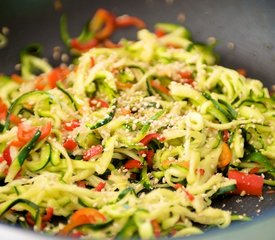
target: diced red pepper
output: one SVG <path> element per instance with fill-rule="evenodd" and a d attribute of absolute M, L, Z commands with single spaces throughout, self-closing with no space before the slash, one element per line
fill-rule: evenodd
<path fill-rule="evenodd" d="M 125 83 L 120 81 L 116 81 L 116 86 L 118 89 L 125 90 L 130 88 L 134 85 L 131 83 Z"/>
<path fill-rule="evenodd" d="M 77 146 L 77 144 L 75 140 L 69 137 L 67 138 L 66 138 L 63 144 L 64 148 L 65 148 L 70 151 L 73 151 Z"/>
<path fill-rule="evenodd" d="M 11 114 L 10 115 L 10 122 L 16 125 L 18 125 L 21 121 L 21 120 L 17 115 Z"/>
<path fill-rule="evenodd" d="M 64 129 L 68 131 L 72 131 L 76 128 L 80 126 L 80 121 L 76 119 L 73 120 L 68 122 L 65 122 L 63 125 Z"/>
<path fill-rule="evenodd" d="M 236 190 L 232 193 L 237 194 L 245 193 L 249 195 L 261 196 L 263 192 L 263 187 L 264 181 L 263 177 L 259 176 L 255 174 L 249 174 L 241 172 L 234 170 L 230 170 L 228 173 L 228 178 L 231 179 L 235 179 L 236 181 Z"/>
<path fill-rule="evenodd" d="M 41 75 L 37 77 L 36 76 L 35 83 L 35 89 L 40 90 L 40 91 L 45 89 L 48 83 L 47 78 L 47 76 L 45 75 Z"/>
<path fill-rule="evenodd" d="M 95 98 L 93 98 L 89 100 L 89 103 L 90 107 L 97 109 L 98 108 L 109 108 L 109 104 L 105 101 L 101 99 Z"/>
<path fill-rule="evenodd" d="M 182 77 L 180 78 L 188 79 L 192 79 L 193 77 L 191 72 L 187 71 L 182 71 L 184 72 L 179 72 L 179 75 Z"/>
<path fill-rule="evenodd" d="M 162 142 L 165 141 L 165 138 L 161 135 L 157 133 L 152 133 L 147 135 L 139 142 L 146 146 L 150 143 L 151 140 L 156 139 Z"/>
<path fill-rule="evenodd" d="M 106 184 L 105 182 L 101 182 L 96 186 L 95 190 L 99 192 L 101 192 L 104 188 Z"/>
<path fill-rule="evenodd" d="M 144 22 L 144 21 L 137 17 L 125 15 L 123 15 L 121 16 L 116 18 L 115 21 L 117 27 L 126 27 L 133 26 L 139 29 L 145 28 L 146 26 Z"/>
<path fill-rule="evenodd" d="M 157 81 L 155 80 L 151 80 L 150 83 L 153 88 L 155 88 L 161 92 L 165 94 L 170 94 L 169 89 L 167 87 L 163 86 Z"/>
<path fill-rule="evenodd" d="M 141 169 L 142 167 L 142 163 L 140 161 L 133 159 L 131 159 L 127 161 L 124 166 L 126 169 L 135 169 L 133 168 Z"/>
<path fill-rule="evenodd" d="M 180 75 L 182 79 L 181 78 L 179 82 L 183 84 L 188 84 L 192 86 L 192 87 L 196 86 L 194 84 L 194 80 L 191 72 L 187 71 L 182 71 L 184 72 L 179 72 L 179 76 Z"/>
<path fill-rule="evenodd" d="M 102 153 L 103 152 L 103 148 L 102 145 L 97 145 L 92 147 L 83 154 L 83 160 L 87 161 L 93 157 Z"/>
<path fill-rule="evenodd" d="M 146 155 L 145 158 L 149 167 L 152 167 L 153 166 L 153 162 L 154 152 L 153 150 L 140 150 L 139 153 L 141 156 L 144 154 Z"/>

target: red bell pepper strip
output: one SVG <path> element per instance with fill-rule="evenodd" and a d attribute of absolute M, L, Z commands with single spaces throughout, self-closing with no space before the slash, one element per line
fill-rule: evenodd
<path fill-rule="evenodd" d="M 103 151 L 103 147 L 101 145 L 97 145 L 84 152 L 83 156 L 83 160 L 87 161 L 93 157 L 102 153 Z"/>
<path fill-rule="evenodd" d="M 79 120 L 75 119 L 74 120 L 67 122 L 66 121 L 63 125 L 64 129 L 68 131 L 72 131 L 76 128 L 80 126 L 80 124 Z"/>
<path fill-rule="evenodd" d="M 97 10 L 94 16 L 90 22 L 89 27 L 90 31 L 95 33 L 95 38 L 99 40 L 101 40 L 109 38 L 114 31 L 115 29 L 115 16 L 110 12 L 104 9 L 101 8 Z"/>
<path fill-rule="evenodd" d="M 88 50 L 97 46 L 98 42 L 96 39 L 92 39 L 88 41 L 83 43 L 79 42 L 76 38 L 72 38 L 70 44 L 71 48 L 75 49 L 81 52 L 84 52 Z"/>
<path fill-rule="evenodd" d="M 146 23 L 145 25 L 144 21 L 137 17 L 127 15 L 124 15 L 120 16 L 115 19 L 115 23 L 117 27 L 126 27 L 133 26 L 139 29 L 146 28 Z"/>
<path fill-rule="evenodd" d="M 46 123 L 48 124 L 42 126 L 41 129 L 41 134 L 38 140 L 41 140 L 46 138 L 50 135 L 52 128 L 51 122 Z"/>
<path fill-rule="evenodd" d="M 6 104 L 0 99 L 0 120 L 4 120 L 6 117 L 8 108 Z"/>
<path fill-rule="evenodd" d="M 151 140 L 156 139 L 162 142 L 165 141 L 165 138 L 161 135 L 157 133 L 152 133 L 147 135 L 139 142 L 146 146 L 150 143 Z"/>
<path fill-rule="evenodd" d="M 63 145 L 63 147 L 69 151 L 73 151 L 77 146 L 77 145 L 76 141 L 69 137 L 67 137 L 64 142 Z"/>
<path fill-rule="evenodd" d="M 230 170 L 228 173 L 228 178 L 231 179 L 235 179 L 236 181 L 236 190 L 232 193 L 237 194 L 245 193 L 249 195 L 261 196 L 263 192 L 263 187 L 264 181 L 263 177 L 259 176 L 255 174 L 249 174 L 241 172 L 234 170 Z"/>
<path fill-rule="evenodd" d="M 131 159 L 127 161 L 124 166 L 126 169 L 135 169 L 133 168 L 141 169 L 142 167 L 142 165 L 140 161 L 133 159 Z"/>
<path fill-rule="evenodd" d="M 10 166 L 12 162 L 11 154 L 10 151 L 10 147 L 12 146 L 9 145 L 4 149 L 3 154 L 3 159 L 6 160 L 7 164 Z"/>
<path fill-rule="evenodd" d="M 162 86 L 159 82 L 155 80 L 151 80 L 150 83 L 153 88 L 155 88 L 161 92 L 165 94 L 170 94 L 169 89 L 164 86 Z"/>
<path fill-rule="evenodd" d="M 139 153 L 142 157 L 143 154 L 147 155 L 145 157 L 147 163 L 149 167 L 152 167 L 153 166 L 153 162 L 154 152 L 153 150 L 140 150 Z"/>
<path fill-rule="evenodd" d="M 70 72 L 68 68 L 60 67 L 58 67 L 54 69 L 48 74 L 48 82 L 49 86 L 51 89 L 56 87 L 57 80 L 58 81 L 62 81 L 66 78 L 69 73 Z"/>
<path fill-rule="evenodd" d="M 101 192 L 104 188 L 106 184 L 105 182 L 101 182 L 96 186 L 95 190 L 99 192 Z"/>
<path fill-rule="evenodd" d="M 43 217 L 42 215 L 42 221 L 45 222 L 49 222 L 51 219 L 53 215 L 54 211 L 55 210 L 51 207 L 47 207 L 46 209 L 46 213 Z"/>
<path fill-rule="evenodd" d="M 94 224 L 100 222 L 104 222 L 107 220 L 105 216 L 103 214 L 96 210 L 91 208 L 82 208 L 73 213 L 69 220 L 67 225 L 59 232 L 59 235 L 64 236 L 68 235 L 75 228 L 85 224 Z"/>
<path fill-rule="evenodd" d="M 179 75 L 182 77 L 180 78 L 188 79 L 192 79 L 193 77 L 191 72 L 187 71 L 182 71 L 184 72 L 179 72 Z"/>

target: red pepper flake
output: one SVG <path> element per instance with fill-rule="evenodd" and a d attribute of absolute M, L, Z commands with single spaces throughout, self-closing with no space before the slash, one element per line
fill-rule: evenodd
<path fill-rule="evenodd" d="M 80 121 L 76 119 L 73 120 L 68 122 L 65 122 L 63 125 L 63 126 L 65 130 L 70 131 L 71 131 L 80 126 Z"/>
<path fill-rule="evenodd" d="M 202 176 L 205 174 L 205 170 L 200 168 L 201 169 L 197 169 L 196 172 L 197 173 Z"/>
<path fill-rule="evenodd" d="M 124 166 L 126 169 L 135 169 L 133 168 L 141 169 L 142 167 L 142 165 L 140 161 L 139 160 L 131 159 L 127 161 Z"/>
<path fill-rule="evenodd" d="M 165 138 L 161 135 L 157 133 L 152 133 L 147 135 L 139 142 L 146 146 L 150 143 L 151 140 L 156 139 L 162 142 L 165 141 Z"/>
<path fill-rule="evenodd" d="M 89 100 L 89 104 L 92 109 L 105 108 L 109 108 L 109 104 L 105 101 L 101 99 L 95 98 L 93 98 Z"/>
<path fill-rule="evenodd" d="M 101 192 L 104 188 L 106 184 L 105 182 L 101 182 L 96 186 L 95 190 L 99 192 Z"/>
<path fill-rule="evenodd" d="M 185 189 L 182 184 L 178 183 L 176 184 L 175 184 L 174 188 L 177 189 L 182 189 L 185 193 L 189 200 L 192 201 L 194 200 L 194 196 Z"/>
<path fill-rule="evenodd" d="M 153 166 L 153 162 L 154 152 L 153 150 L 140 150 L 139 153 L 141 156 L 142 158 L 145 154 L 147 156 L 143 157 L 145 158 L 147 163 L 149 167 L 152 167 Z"/>
<path fill-rule="evenodd" d="M 70 151 L 73 151 L 77 146 L 77 145 L 76 141 L 71 138 L 67 137 L 63 144 L 63 146 L 64 148 Z"/>

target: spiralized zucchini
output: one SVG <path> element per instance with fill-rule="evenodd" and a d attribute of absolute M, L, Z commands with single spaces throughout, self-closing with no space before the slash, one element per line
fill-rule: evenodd
<path fill-rule="evenodd" d="M 212 200 L 221 189 L 235 185 L 236 181 L 227 177 L 226 173 L 228 168 L 234 168 L 246 172 L 256 167 L 262 172 L 274 174 L 275 158 L 274 154 L 275 144 L 275 105 L 266 88 L 257 80 L 246 78 L 234 70 L 215 65 L 215 57 L 210 46 L 203 46 L 192 42 L 186 29 L 180 26 L 160 24 L 168 33 L 160 38 L 145 29 L 138 31 L 138 41 L 122 40 L 120 48 L 111 49 L 103 48 L 94 48 L 82 55 L 76 64 L 69 67 L 69 72 L 54 86 L 45 85 L 41 90 L 37 84 L 39 79 L 46 82 L 52 69 L 49 65 L 36 57 L 24 58 L 25 64 L 38 66 L 43 73 L 38 76 L 28 70 L 27 66 L 23 66 L 23 82 L 19 84 L 7 77 L 1 76 L 0 87 L 0 99 L 9 108 L 6 118 L 1 120 L 0 149 L 1 156 L 0 173 L 4 183 L 0 188 L 0 215 L 2 220 L 12 223 L 26 225 L 25 213 L 30 211 L 33 217 L 37 208 L 43 213 L 50 207 L 59 221 L 45 222 L 45 227 L 41 229 L 41 216 L 34 222 L 35 230 L 57 235 L 64 227 L 73 213 L 82 208 L 95 208 L 111 222 L 97 229 L 84 225 L 72 230 L 72 233 L 80 232 L 89 238 L 103 238 L 116 237 L 127 238 L 138 236 L 144 239 L 154 238 L 156 222 L 159 228 L 161 236 L 186 236 L 203 232 L 196 224 L 214 225 L 224 229 L 231 224 L 231 212 L 211 207 Z M 51 131 L 47 136 L 38 139 L 28 153 L 24 155 L 24 145 L 16 146 L 20 129 L 26 127 L 40 129 L 50 122 Z M 225 141 L 229 146 L 232 156 L 225 167 L 219 167 L 219 159 L 223 150 L 222 146 Z M 254 161 L 249 159 L 248 146 L 261 155 L 267 161 Z M 21 119 L 19 125 L 11 120 L 14 115 Z M 225 129 L 230 135 L 229 139 L 222 140 Z M 69 139 L 73 141 L 74 147 L 65 143 Z M 7 150 L 12 162 L 6 162 Z M 97 153 L 93 154 L 94 149 L 100 149 Z M 32 201 L 31 207 L 25 200 Z M 18 166 L 17 159 L 23 160 Z"/>

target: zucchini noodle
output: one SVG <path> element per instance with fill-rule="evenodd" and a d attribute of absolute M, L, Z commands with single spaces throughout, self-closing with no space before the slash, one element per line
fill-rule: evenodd
<path fill-rule="evenodd" d="M 145 29 L 138 31 L 138 41 L 121 40 L 119 48 L 111 49 L 102 47 L 91 49 L 79 57 L 74 65 L 56 70 L 41 58 L 26 55 L 22 59 L 22 83 L 15 82 L 7 76 L 0 76 L 0 103 L 5 104 L 7 111 L 5 118 L 0 119 L 0 175 L 3 183 L 0 189 L 0 212 L 1 220 L 12 224 L 31 225 L 25 214 L 29 211 L 33 219 L 34 230 L 57 235 L 65 229 L 74 213 L 84 208 L 94 209 L 107 219 L 103 223 L 83 225 L 71 230 L 71 235 L 79 232 L 86 237 L 95 239 L 139 237 L 143 239 L 152 239 L 156 233 L 156 223 L 160 231 L 160 236 L 184 236 L 203 233 L 198 224 L 214 225 L 220 228 L 229 227 L 232 212 L 212 207 L 212 200 L 220 193 L 224 194 L 236 188 L 236 180 L 227 177 L 227 170 L 234 169 L 247 173 L 256 167 L 262 172 L 275 175 L 275 105 L 266 88 L 257 80 L 246 78 L 234 70 L 216 65 L 216 58 L 211 46 L 206 46 L 192 42 L 188 30 L 181 26 L 160 23 L 156 25 L 166 31 L 166 35 L 159 37 Z M 42 216 L 51 207 L 56 220 L 44 222 L 45 227 L 41 229 Z M 47 84 L 53 71 L 67 72 L 58 82 Z M 231 155 L 225 165 L 221 161 L 224 149 L 229 149 Z M 37 68 L 42 74 L 33 73 L 31 68 Z M 38 135 L 33 140 L 33 134 L 39 129 Z M 224 139 L 227 130 L 229 137 Z"/>

